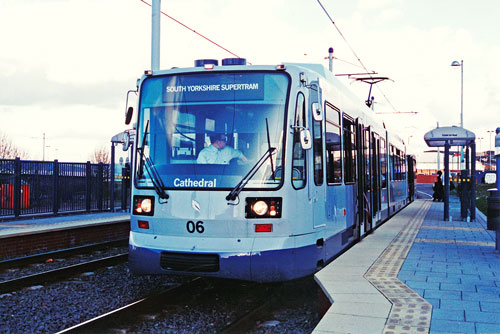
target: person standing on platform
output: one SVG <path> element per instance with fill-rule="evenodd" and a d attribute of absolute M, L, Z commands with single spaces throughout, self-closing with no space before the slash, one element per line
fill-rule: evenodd
<path fill-rule="evenodd" d="M 442 172 L 438 170 L 436 182 L 434 183 L 433 190 L 434 190 L 433 197 L 433 201 L 443 201 L 444 199 L 444 190 L 441 175 L 442 177 Z"/>

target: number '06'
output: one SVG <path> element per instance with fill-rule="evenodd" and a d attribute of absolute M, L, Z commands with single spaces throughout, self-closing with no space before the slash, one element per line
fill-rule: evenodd
<path fill-rule="evenodd" d="M 205 229 L 202 221 L 199 221 L 195 223 L 192 221 L 188 221 L 186 225 L 187 231 L 190 233 L 194 233 L 195 231 L 199 233 L 203 233 Z"/>

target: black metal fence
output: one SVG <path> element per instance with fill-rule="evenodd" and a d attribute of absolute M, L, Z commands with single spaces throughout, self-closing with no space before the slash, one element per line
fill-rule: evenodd
<path fill-rule="evenodd" d="M 116 206 L 111 204 L 111 199 L 118 200 L 120 204 L 128 200 L 122 201 L 122 193 L 128 194 L 120 190 L 123 182 L 111 182 L 112 174 L 112 169 L 110 164 L 74 163 L 51 161 L 25 161 L 18 159 L 0 159 L 0 218 L 14 216 L 79 212 L 104 211 L 112 209 Z M 114 183 L 113 195 L 111 197 L 111 187 Z"/>

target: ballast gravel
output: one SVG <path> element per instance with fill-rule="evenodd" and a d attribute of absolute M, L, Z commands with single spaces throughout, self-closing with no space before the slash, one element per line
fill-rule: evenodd
<path fill-rule="evenodd" d="M 121 264 L 116 266 L 100 269 L 93 272 L 88 272 L 73 278 L 43 286 L 35 286 L 18 291 L 0 295 L 0 333 L 55 333 L 150 295 L 164 290 L 173 284 L 185 282 L 188 278 L 181 276 L 135 276 L 130 273 L 127 264 Z M 137 324 L 116 329 L 123 333 L 215 333 L 235 319 L 236 308 L 252 302 L 241 297 L 232 297 L 230 292 L 226 291 L 214 299 L 206 299 L 203 295 L 193 296 L 189 302 L 166 306 L 159 314 L 145 315 Z M 273 333 L 311 333 L 319 319 L 317 309 L 315 292 L 307 291 L 297 293 L 266 318 L 256 323 L 256 329 L 250 333 L 268 334 Z"/>

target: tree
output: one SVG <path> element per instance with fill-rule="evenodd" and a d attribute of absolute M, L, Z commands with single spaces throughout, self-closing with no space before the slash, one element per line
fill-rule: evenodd
<path fill-rule="evenodd" d="M 3 133 L 0 133 L 0 158 L 5 159 L 14 159 L 18 157 L 21 159 L 27 159 L 28 157 L 28 153 L 14 145 L 7 135 Z"/>
<path fill-rule="evenodd" d="M 91 163 L 99 163 L 110 164 L 111 162 L 109 149 L 105 146 L 101 146 L 101 147 L 96 148 L 90 158 Z"/>

